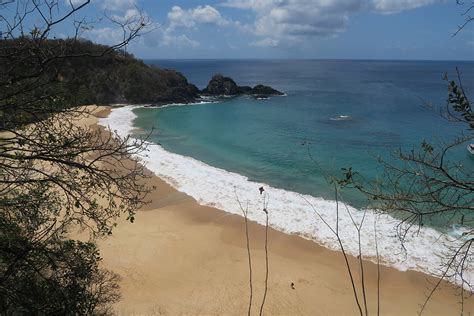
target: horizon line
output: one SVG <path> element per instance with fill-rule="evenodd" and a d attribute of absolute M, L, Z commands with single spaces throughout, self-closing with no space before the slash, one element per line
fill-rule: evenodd
<path fill-rule="evenodd" d="M 136 57 L 142 60 L 155 60 L 178 61 L 206 61 L 204 60 L 213 61 L 220 60 L 224 61 L 241 60 L 264 60 L 287 61 L 418 61 L 441 62 L 474 62 L 474 59 L 470 60 L 460 59 L 399 59 L 377 58 L 312 58 L 282 58 L 250 57 L 246 57 L 240 58 L 236 57 L 228 58 L 144 58 Z"/>

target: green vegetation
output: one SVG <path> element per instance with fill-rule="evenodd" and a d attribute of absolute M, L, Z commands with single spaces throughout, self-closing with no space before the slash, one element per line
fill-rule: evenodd
<path fill-rule="evenodd" d="M 0 66 L 0 80 L 5 84 L 4 88 L 9 90 L 10 102 L 18 103 L 23 101 L 27 98 L 38 98 L 38 102 L 44 103 L 45 99 L 53 95 L 57 98 L 61 97 L 68 100 L 68 104 L 80 105 L 85 104 L 140 103 L 152 103 L 191 102 L 198 96 L 199 90 L 193 85 L 188 83 L 186 78 L 181 74 L 173 70 L 164 70 L 148 65 L 122 50 L 113 50 L 109 47 L 78 39 L 71 39 L 39 40 L 32 35 L 15 39 L 0 41 L 0 50 L 3 56 Z M 19 115 L 17 106 L 9 109 L 12 114 Z M 25 90 L 25 84 L 35 88 Z"/>
<path fill-rule="evenodd" d="M 147 25 L 142 17 L 132 20 L 122 43 L 109 47 L 74 38 L 64 40 L 48 39 L 48 35 L 57 24 L 67 20 L 89 2 L 74 8 L 71 2 L 68 12 L 56 12 L 57 1 L 29 1 L 23 8 L 12 1 L 0 2 L 0 25 L 3 38 L 0 42 L 0 315 L 77 315 L 110 314 L 112 304 L 120 298 L 117 274 L 100 268 L 101 259 L 95 244 L 95 238 L 112 233 L 118 216 L 124 215 L 133 223 L 135 211 L 144 204 L 144 199 L 150 188 L 144 184 L 145 171 L 138 163 L 128 160 L 131 155 L 145 150 L 145 141 L 126 139 L 76 124 L 78 119 L 93 110 L 77 106 L 83 104 L 125 101 L 174 101 L 173 96 L 178 94 L 180 99 L 193 98 L 183 93 L 193 89 L 182 76 L 175 72 L 151 68 L 121 50 Z M 23 20 L 43 20 L 44 24 L 24 34 Z M 83 242 L 71 239 L 71 231 L 79 229 L 89 233 L 89 240 Z M 3 16 L 3 12 L 16 12 L 15 15 Z"/>
<path fill-rule="evenodd" d="M 123 51 L 114 51 L 100 58 L 86 56 L 70 59 L 62 62 L 58 71 L 61 84 L 67 91 L 69 87 L 79 88 L 81 92 L 81 103 L 87 104 L 114 103 L 162 103 L 193 102 L 198 96 L 199 90 L 193 85 L 188 83 L 186 78 L 181 74 L 173 70 L 165 70 L 147 65 L 142 61 Z M 80 41 L 74 45 L 74 53 L 96 55 L 107 48 L 88 41 Z"/>

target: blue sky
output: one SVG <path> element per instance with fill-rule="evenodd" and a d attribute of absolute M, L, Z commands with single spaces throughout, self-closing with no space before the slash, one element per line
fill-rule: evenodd
<path fill-rule="evenodd" d="M 128 50 L 140 58 L 152 59 L 157 58 L 278 58 L 397 59 L 474 60 L 474 22 L 457 35 L 452 37 L 456 29 L 466 18 L 460 15 L 470 2 L 464 7 L 457 5 L 455 0 L 192 0 L 171 1 L 165 0 L 92 0 L 91 4 L 80 12 L 84 17 L 105 14 L 121 18 L 137 14 L 137 7 L 150 19 L 152 30 L 129 45 Z M 100 23 L 81 35 L 94 41 L 109 44 L 120 39 L 121 32 L 110 24 Z M 68 35 L 71 31 L 66 25 L 63 30 L 56 30 L 58 36 Z M 84 0 L 62 0 L 66 6 L 70 1 L 76 5 Z"/>

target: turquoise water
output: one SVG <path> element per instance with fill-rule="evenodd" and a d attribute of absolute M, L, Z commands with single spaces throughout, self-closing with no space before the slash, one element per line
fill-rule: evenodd
<path fill-rule="evenodd" d="M 463 81 L 466 91 L 474 91 L 474 62 L 366 61 L 332 61 L 194 60 L 174 61 L 161 60 L 148 62 L 166 68 L 176 69 L 184 73 L 192 83 L 203 89 L 214 72 L 233 77 L 239 85 L 267 84 L 286 93 L 285 97 L 274 97 L 267 100 L 257 100 L 247 97 L 230 98 L 217 103 L 160 108 L 140 108 L 133 110 L 138 117 L 133 124 L 145 131 L 149 131 L 154 127 L 151 140 L 160 144 L 169 151 L 198 159 L 210 165 L 247 176 L 252 180 L 268 183 L 272 186 L 332 200 L 334 194 L 324 177 L 327 173 L 341 175 L 341 167 L 350 167 L 373 178 L 381 172 L 376 160 L 379 155 L 389 160 L 392 152 L 399 148 L 409 149 L 420 144 L 424 138 L 434 142 L 450 139 L 462 131 L 464 126 L 446 122 L 436 113 L 422 106 L 423 100 L 440 106 L 444 105 L 447 95 L 446 83 L 442 79 L 445 71 L 452 73 L 457 65 L 463 72 Z M 466 167 L 474 171 L 474 161 L 465 150 L 459 150 L 454 157 L 464 163 Z M 345 197 L 352 205 L 364 206 L 364 197 L 354 192 L 346 192 Z"/>

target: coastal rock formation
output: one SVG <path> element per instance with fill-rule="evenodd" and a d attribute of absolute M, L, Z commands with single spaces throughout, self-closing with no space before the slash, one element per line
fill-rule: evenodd
<path fill-rule="evenodd" d="M 202 92 L 205 95 L 235 95 L 239 94 L 239 88 L 233 79 L 224 76 L 220 74 L 215 74 L 209 82 L 207 86 Z"/>
<path fill-rule="evenodd" d="M 111 96 L 112 101 L 118 95 L 123 95 L 126 103 L 152 103 L 158 105 L 173 103 L 189 103 L 194 102 L 199 96 L 199 89 L 194 85 L 189 83 L 184 75 L 174 70 L 162 69 L 144 64 L 140 64 L 137 68 L 133 69 L 127 68 L 123 68 L 123 82 L 117 81 L 114 86 L 117 88 L 115 94 Z"/>
<path fill-rule="evenodd" d="M 184 75 L 174 70 L 160 68 L 156 66 L 147 64 L 124 51 L 118 50 L 112 50 L 100 58 L 91 57 L 109 49 L 107 46 L 96 44 L 87 40 L 75 41 L 59 39 L 46 40 L 43 44 L 53 51 L 61 46 L 68 49 L 60 54 L 80 55 L 80 57 L 64 60 L 52 60 L 50 67 L 56 71 L 45 74 L 49 76 L 54 76 L 57 80 L 54 89 L 66 95 L 75 95 L 74 104 L 110 104 L 114 103 L 133 104 L 149 104 L 156 106 L 173 103 L 192 103 L 198 101 L 202 95 L 213 96 L 226 96 L 251 95 L 258 99 L 262 99 L 272 95 L 281 95 L 282 93 L 270 87 L 259 85 L 254 87 L 244 86 L 238 86 L 233 79 L 219 75 L 213 76 L 207 87 L 202 91 L 188 81 Z M 8 65 L 0 64 L 0 70 L 7 71 Z M 12 45 L 11 41 L 2 43 L 0 45 Z"/>
<path fill-rule="evenodd" d="M 112 50 L 100 58 L 90 56 L 99 55 L 110 48 L 85 40 L 78 41 L 58 39 L 51 39 L 43 42 L 45 49 L 49 49 L 54 54 L 77 55 L 81 57 L 52 60 L 48 67 L 55 71 L 44 75 L 53 77 L 57 79 L 54 89 L 66 95 L 75 95 L 74 104 L 109 104 L 114 103 L 137 104 L 154 104 L 159 105 L 171 103 L 193 103 L 199 98 L 200 90 L 194 85 L 190 83 L 184 75 L 174 70 L 164 69 L 148 64 L 121 50 Z M 17 45 L 12 40 L 0 42 L 0 47 Z M 0 71 L 8 71 L 8 65 L 0 63 Z M 53 51 L 60 48 L 65 50 L 60 52 Z"/>
<path fill-rule="evenodd" d="M 275 95 L 283 95 L 283 93 L 268 86 L 262 85 L 261 84 L 254 87 L 251 94 L 254 95 L 264 96 Z"/>
<path fill-rule="evenodd" d="M 254 87 L 244 86 L 238 86 L 233 79 L 229 77 L 225 77 L 220 74 L 215 74 L 209 82 L 206 88 L 202 90 L 202 94 L 208 96 L 227 96 L 250 95 L 262 97 L 267 97 L 273 95 L 283 95 L 283 93 L 268 86 L 258 85 Z"/>

